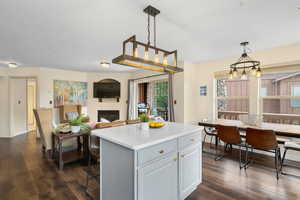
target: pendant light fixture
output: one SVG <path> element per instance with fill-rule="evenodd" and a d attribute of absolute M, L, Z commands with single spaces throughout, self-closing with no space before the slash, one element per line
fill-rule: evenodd
<path fill-rule="evenodd" d="M 229 77 L 230 79 L 237 78 L 238 76 L 238 70 L 243 70 L 242 73 L 241 78 L 242 80 L 246 80 L 247 78 L 247 73 L 250 72 L 250 74 L 257 77 L 257 78 L 261 77 L 261 74 L 260 61 L 253 60 L 251 57 L 249 57 L 247 50 L 249 50 L 247 47 L 248 44 L 249 46 L 249 42 L 243 42 L 239 44 L 243 47 L 243 52 L 241 56 L 238 61 L 234 63 L 230 66 Z"/>
<path fill-rule="evenodd" d="M 177 57 L 177 50 L 173 51 L 167 51 L 160 48 L 156 47 L 156 17 L 160 12 L 159 10 L 149 5 L 144 11 L 148 16 L 148 22 L 147 26 L 148 36 L 148 42 L 146 43 L 141 42 L 137 41 L 135 35 L 131 37 L 123 42 L 123 54 L 113 59 L 112 63 L 123 65 L 136 68 L 140 68 L 148 70 L 164 72 L 170 72 L 174 73 L 177 72 L 181 72 L 184 70 L 178 66 Z M 154 41 L 152 45 L 150 42 L 150 18 L 153 17 L 154 25 Z M 129 54 L 125 51 L 128 44 L 132 44 L 132 50 Z M 144 56 L 139 56 L 138 52 L 140 46 L 144 51 Z M 172 63 L 169 63 L 169 58 L 172 57 Z M 163 56 L 161 60 L 161 55 Z"/>

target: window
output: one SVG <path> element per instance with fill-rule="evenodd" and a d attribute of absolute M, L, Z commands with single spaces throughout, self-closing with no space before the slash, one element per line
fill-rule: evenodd
<path fill-rule="evenodd" d="M 292 93 L 291 91 L 293 97 L 298 96 L 299 98 L 300 94 L 300 85 L 296 86 L 292 86 Z M 292 99 L 291 102 L 291 106 L 294 107 L 300 107 L 300 99 Z"/>
<path fill-rule="evenodd" d="M 241 79 L 230 80 L 226 78 L 220 78 L 216 79 L 216 106 L 217 118 L 226 119 L 242 120 L 244 115 L 252 115 L 258 119 L 268 123 L 274 123 L 287 124 L 300 125 L 300 71 L 293 71 L 289 72 L 264 73 L 260 79 L 253 77 L 249 77 L 249 80 L 239 80 Z"/>
<path fill-rule="evenodd" d="M 160 81 L 154 83 L 154 100 L 153 107 L 157 113 L 157 115 L 162 117 L 163 119 L 167 121 L 168 119 L 168 81 Z"/>
<path fill-rule="evenodd" d="M 267 88 L 269 94 L 264 95 L 261 93 L 262 118 L 264 122 L 274 123 L 289 124 L 293 124 L 300 125 L 300 72 L 286 72 L 263 74 L 261 80 L 261 90 L 262 92 L 263 88 Z"/>
<path fill-rule="evenodd" d="M 268 96 L 267 95 L 267 88 L 261 88 L 260 95 L 262 97 Z"/>
<path fill-rule="evenodd" d="M 220 78 L 222 79 L 217 79 L 217 116 L 218 118 L 227 119 L 233 119 L 238 120 L 240 115 L 243 115 L 248 114 L 249 107 L 248 86 L 249 81 L 247 80 L 230 80 L 226 78 Z"/>

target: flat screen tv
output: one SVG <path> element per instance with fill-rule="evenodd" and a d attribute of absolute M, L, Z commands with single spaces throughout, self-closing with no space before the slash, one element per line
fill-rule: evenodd
<path fill-rule="evenodd" d="M 93 87 L 93 92 L 94 98 L 120 98 L 120 82 L 117 81 L 112 79 L 105 79 L 98 82 L 95 82 Z"/>

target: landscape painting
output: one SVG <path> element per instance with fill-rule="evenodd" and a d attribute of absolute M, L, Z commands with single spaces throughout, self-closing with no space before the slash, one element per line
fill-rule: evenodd
<path fill-rule="evenodd" d="M 60 80 L 54 80 L 54 106 L 57 107 L 61 105 L 79 105 L 86 106 L 87 102 L 88 93 L 87 82 L 70 81 Z"/>

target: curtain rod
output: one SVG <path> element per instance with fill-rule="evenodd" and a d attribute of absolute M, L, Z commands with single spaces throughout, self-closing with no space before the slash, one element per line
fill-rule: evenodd
<path fill-rule="evenodd" d="M 165 73 L 163 74 L 153 75 L 140 78 L 134 79 L 128 79 L 134 81 L 136 80 L 139 80 L 147 78 L 152 78 L 153 77 L 166 75 L 169 73 Z"/>

